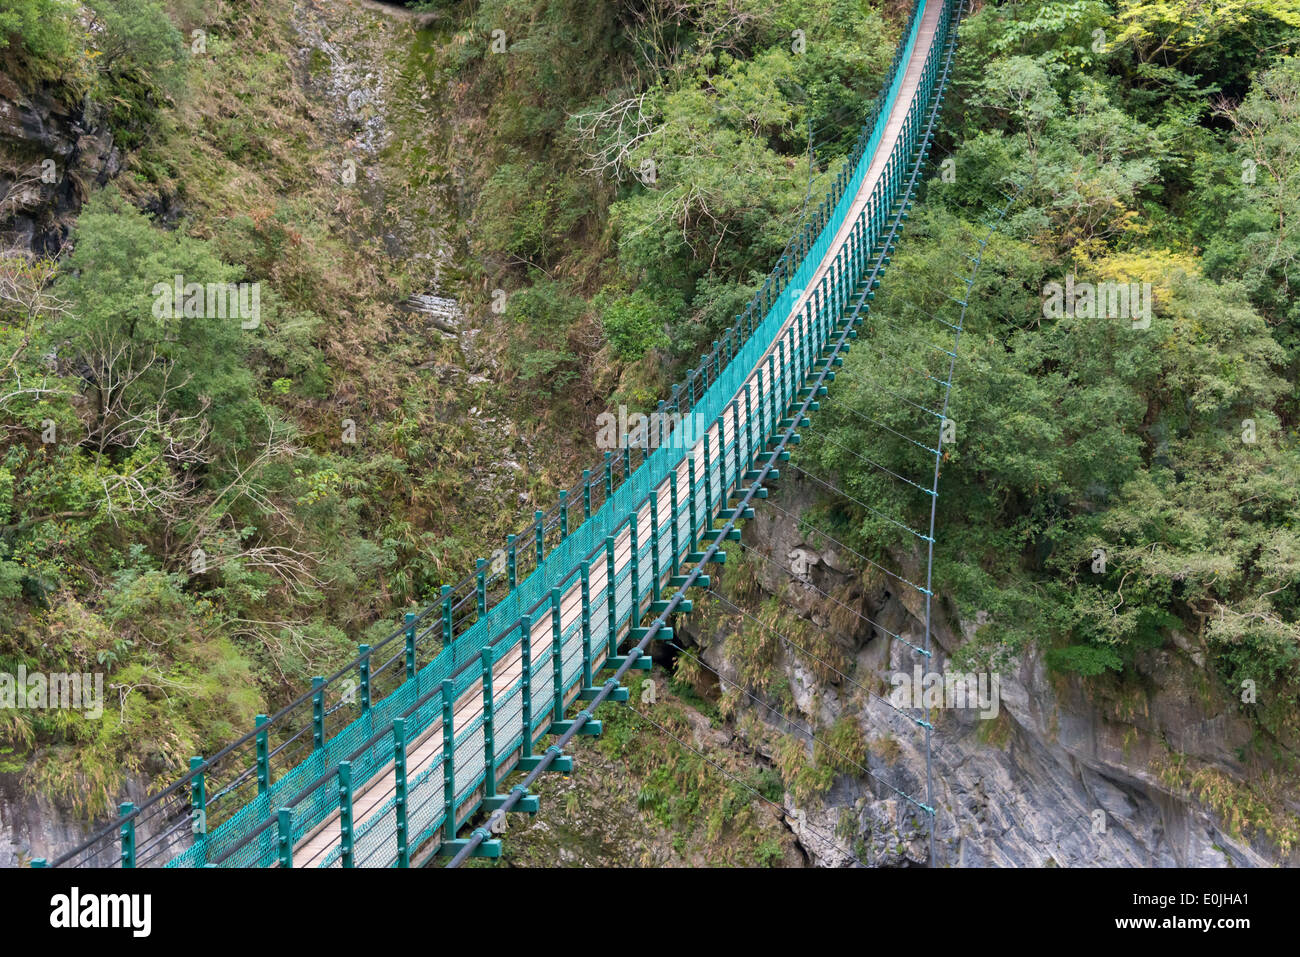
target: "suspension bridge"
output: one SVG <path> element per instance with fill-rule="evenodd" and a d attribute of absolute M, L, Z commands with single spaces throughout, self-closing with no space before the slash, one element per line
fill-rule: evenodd
<path fill-rule="evenodd" d="M 781 471 L 853 345 L 903 228 L 930 149 L 953 61 L 962 0 L 917 0 L 877 100 L 846 163 L 821 203 L 810 210 L 769 276 L 734 324 L 658 408 L 662 422 L 690 414 L 709 424 L 687 449 L 674 442 L 611 452 L 526 529 L 439 597 L 336 673 L 314 679 L 312 689 L 209 758 L 193 757 L 188 773 L 138 806 L 121 804 L 119 818 L 58 859 L 33 861 L 38 867 L 407 867 L 501 855 L 498 825 L 509 813 L 536 813 L 540 803 L 531 786 L 543 774 L 573 769 L 567 747 L 576 736 L 601 733 L 600 705 L 629 701 L 622 680 L 631 669 L 649 669 L 651 641 L 674 641 L 672 620 L 712 592 L 710 575 Z M 934 526 L 944 415 L 953 371 L 949 362 L 941 409 L 923 407 L 935 429 L 933 482 L 915 486 L 930 496 L 930 517 L 923 584 L 892 575 L 925 598 L 925 633 L 911 651 L 928 667 Z M 927 713 L 911 718 L 926 740 L 925 795 L 902 795 L 928 823 L 933 859 L 934 799 L 928 764 L 932 727 Z M 950 325 L 954 358 L 961 319 Z"/>

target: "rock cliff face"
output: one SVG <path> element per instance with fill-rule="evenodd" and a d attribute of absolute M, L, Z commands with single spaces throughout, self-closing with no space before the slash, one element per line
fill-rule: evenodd
<path fill-rule="evenodd" d="M 20 785 L 21 775 L 14 773 L 0 773 L 0 868 L 26 866 L 32 858 L 44 857 L 48 859 L 76 846 L 85 838 L 86 832 L 47 800 Z"/>
<path fill-rule="evenodd" d="M 49 92 L 22 89 L 12 77 L 0 72 L 0 242 L 4 247 L 44 255 L 56 254 L 70 234 L 71 225 L 92 188 L 101 187 L 122 170 L 122 156 L 95 109 L 85 104 L 71 106 L 58 102 Z"/>
<path fill-rule="evenodd" d="M 54 859 L 78 846 L 110 820 L 85 821 L 66 808 L 57 805 L 30 787 L 22 785 L 22 772 L 0 772 L 0 868 L 27 866 L 33 858 Z M 126 780 L 126 792 L 122 799 L 141 804 L 148 796 L 147 781 L 133 774 Z"/>
<path fill-rule="evenodd" d="M 1182 637 L 1138 661 L 1137 692 L 1119 693 L 1051 675 L 1035 653 L 999 673 L 996 715 L 984 719 L 976 708 L 934 710 L 931 773 L 937 817 L 935 861 L 939 866 L 1256 866 L 1294 862 L 1257 834 L 1232 834 L 1211 811 L 1161 777 L 1171 761 L 1184 761 L 1237 782 L 1246 770 L 1237 751 L 1251 741 L 1252 729 L 1216 687 L 1193 640 Z M 924 615 L 919 595 L 862 574 L 863 563 L 810 532 L 801 531 L 793 517 L 814 501 L 814 493 L 793 481 L 745 528 L 743 553 L 765 594 L 779 594 L 790 612 L 810 621 L 849 664 L 827 680 L 816 678 L 806 656 L 784 645 L 777 666 L 788 679 L 796 720 L 825 729 L 846 714 L 855 718 L 870 742 L 863 773 L 840 775 L 827 793 L 799 807 L 788 793 L 785 804 L 796 812 L 786 820 L 815 865 L 911 866 L 930 863 L 925 814 L 897 792 L 925 800 L 927 774 L 924 729 L 890 704 L 893 675 L 910 674 L 921 657 L 882 629 L 921 645 Z M 728 681 L 738 678 L 734 614 L 721 629 L 692 635 L 704 660 Z M 979 624 L 947 621 L 941 602 L 936 604 L 934 668 L 939 671 Z M 773 714 L 743 696 L 741 708 L 773 726 Z"/>
<path fill-rule="evenodd" d="M 84 104 L 69 107 L 44 90 L 23 90 L 12 77 L 0 71 L 0 249 L 11 253 L 53 256 L 62 248 L 85 199 L 93 188 L 102 187 L 122 170 L 122 157 L 96 110 Z M 21 772 L 0 772 L 0 867 L 19 866 L 34 857 L 53 858 L 77 845 L 93 828 L 21 785 Z M 134 786 L 135 800 L 144 794 L 144 788 Z"/>

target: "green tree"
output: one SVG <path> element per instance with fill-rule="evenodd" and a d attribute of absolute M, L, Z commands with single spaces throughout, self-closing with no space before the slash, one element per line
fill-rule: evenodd
<path fill-rule="evenodd" d="M 0 0 L 0 50 L 16 46 L 25 51 L 27 63 L 37 74 L 51 78 L 73 58 L 75 50 L 73 34 L 73 16 L 76 10 L 76 4 L 63 0 Z"/>
<path fill-rule="evenodd" d="M 207 287 L 222 290 L 240 278 L 241 269 L 220 262 L 202 241 L 157 228 L 111 188 L 93 198 L 83 210 L 74 235 L 74 250 L 55 289 L 68 303 L 68 313 L 53 330 L 69 366 L 84 369 L 82 376 L 90 401 L 89 436 L 100 451 L 132 449 L 146 440 L 173 442 L 177 455 L 185 444 L 193 455 L 208 457 L 207 442 L 215 443 L 212 452 L 243 447 L 263 416 L 252 392 L 252 376 L 242 358 L 267 316 L 258 315 L 257 328 L 237 314 L 221 318 L 207 315 Z M 201 317 L 167 316 L 159 304 L 171 301 L 177 276 L 185 283 L 203 286 Z"/>
<path fill-rule="evenodd" d="M 637 290 L 631 294 L 605 302 L 603 310 L 603 324 L 606 337 L 615 356 L 624 361 L 635 361 L 652 349 L 668 346 L 668 338 L 665 331 L 665 318 L 672 313 L 641 290 Z"/>

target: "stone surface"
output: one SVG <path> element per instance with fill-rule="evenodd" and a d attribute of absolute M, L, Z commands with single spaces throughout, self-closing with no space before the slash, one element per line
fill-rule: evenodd
<path fill-rule="evenodd" d="M 76 216 L 92 188 L 103 186 L 122 170 L 122 157 L 97 110 L 85 104 L 63 105 L 45 91 L 24 90 L 8 74 L 0 73 L 0 241 L 5 249 L 41 255 L 56 255 L 67 239 Z"/>
<path fill-rule="evenodd" d="M 1163 784 L 1156 769 L 1171 750 L 1237 779 L 1246 772 L 1236 750 L 1250 741 L 1250 728 L 1211 688 L 1200 649 L 1184 634 L 1139 659 L 1136 666 L 1147 691 L 1140 702 L 1094 702 L 1078 683 L 1050 675 L 1040 655 L 1033 652 L 999 675 L 998 715 L 983 721 L 975 709 L 934 709 L 930 772 L 937 806 L 936 863 L 941 866 L 1263 866 L 1298 862 L 1295 853 L 1286 859 L 1258 835 L 1232 836 L 1206 807 Z M 865 562 L 797 527 L 796 517 L 816 500 L 813 490 L 784 479 L 782 492 L 746 526 L 743 541 L 764 592 L 783 595 L 789 610 L 816 623 L 828 623 L 831 636 L 852 648 L 847 680 L 819 681 L 795 654 L 782 654 L 778 664 L 789 680 L 798 720 L 815 718 L 823 729 L 842 712 L 855 716 L 871 744 L 865 774 L 841 775 L 827 794 L 785 818 L 811 861 L 818 866 L 908 866 L 930 863 L 925 815 L 896 791 L 924 799 L 927 768 L 924 729 L 868 689 L 890 688 L 890 675 L 910 672 L 919 656 L 883 629 L 920 644 L 924 606 L 862 572 Z M 723 628 L 709 634 L 689 634 L 707 663 L 729 679 L 737 673 L 726 646 L 733 619 L 723 618 Z M 935 615 L 934 667 L 942 671 L 949 656 L 979 628 L 976 621 L 951 623 Z M 742 699 L 741 711 L 776 724 L 761 706 Z M 920 571 L 920 556 L 905 556 L 899 565 L 908 576 Z M 836 610 L 832 596 L 851 606 L 856 614 Z"/>

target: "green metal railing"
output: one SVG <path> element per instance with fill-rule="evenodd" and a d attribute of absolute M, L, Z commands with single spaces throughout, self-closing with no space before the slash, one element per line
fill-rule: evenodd
<path fill-rule="evenodd" d="M 830 378 L 829 365 L 857 334 L 844 314 L 853 297 L 869 301 L 882 273 L 927 145 L 953 52 L 955 0 L 919 0 L 912 13 L 884 86 L 845 168 L 822 203 L 814 209 L 744 313 L 659 410 L 700 415 L 711 426 L 690 448 L 631 449 L 612 455 L 505 546 L 503 569 L 480 560 L 474 574 L 444 593 L 343 669 L 314 681 L 312 690 L 210 759 L 194 758 L 188 774 L 138 808 L 123 804 L 122 816 L 54 866 L 405 866 L 435 838 L 441 854 L 497 853 L 497 845 L 483 830 L 461 840 L 458 828 L 479 810 L 535 810 L 536 799 L 517 788 L 503 794 L 498 788 L 511 772 L 564 768 L 571 760 L 543 743 L 548 734 L 596 733 L 600 723 L 586 710 L 566 719 L 571 702 L 621 699 L 616 681 L 595 683 L 599 671 L 649 665 L 639 650 L 654 632 L 667 637 L 666 614 L 691 609 L 684 589 L 708 581 L 702 568 L 726 560 L 721 544 L 740 535 L 734 526 L 798 439 L 797 428 Z M 901 114 L 900 91 L 913 55 L 925 57 L 917 87 L 863 208 L 853 211 L 891 119 Z M 927 6 L 939 9 L 934 40 L 923 52 L 915 49 Z M 357 821 L 353 801 L 368 788 L 383 788 L 378 805 Z M 321 846 L 312 858 L 300 850 L 312 837 Z M 638 627 L 647 613 L 656 619 L 649 629 Z M 637 644 L 636 653 L 619 654 L 628 641 Z"/>

